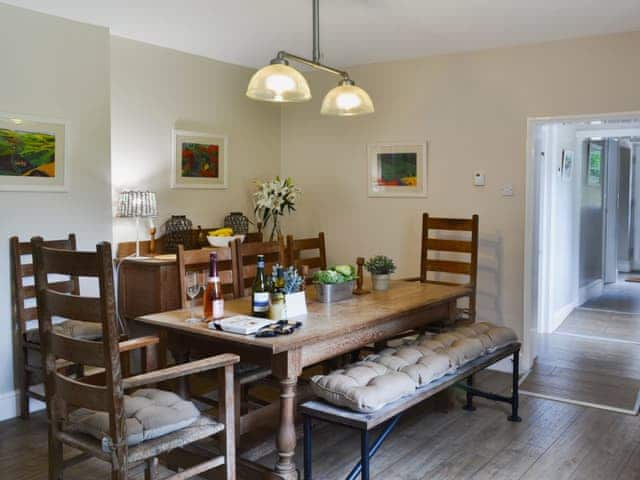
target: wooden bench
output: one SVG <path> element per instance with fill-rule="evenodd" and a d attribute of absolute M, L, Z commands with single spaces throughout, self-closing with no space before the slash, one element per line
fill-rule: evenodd
<path fill-rule="evenodd" d="M 299 407 L 303 417 L 304 433 L 304 480 L 312 480 L 312 419 L 319 420 L 352 428 L 361 431 L 361 460 L 351 471 L 347 477 L 348 480 L 354 480 L 359 474 L 363 480 L 369 480 L 369 460 L 374 456 L 397 423 L 402 413 L 449 387 L 456 386 L 466 391 L 466 403 L 463 408 L 469 411 L 474 411 L 473 400 L 475 396 L 511 404 L 511 414 L 507 420 L 519 423 L 518 408 L 519 352 L 521 347 L 521 343 L 513 343 L 478 358 L 462 366 L 453 373 L 445 376 L 420 388 L 413 394 L 392 403 L 377 411 L 370 413 L 360 413 L 331 405 L 323 401 L 315 400 L 304 403 Z M 473 375 L 509 356 L 513 356 L 512 395 L 508 397 L 492 393 L 484 392 L 473 387 Z M 372 444 L 369 438 L 369 431 L 388 421 L 388 423 Z M 466 384 L 459 383 L 466 378 Z"/>

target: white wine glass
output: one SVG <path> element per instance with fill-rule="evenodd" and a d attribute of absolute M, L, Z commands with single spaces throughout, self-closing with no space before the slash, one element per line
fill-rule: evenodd
<path fill-rule="evenodd" d="M 197 323 L 203 320 L 199 317 L 196 317 L 193 310 L 194 304 L 194 300 L 200 292 L 202 288 L 199 272 L 194 271 L 186 272 L 186 293 L 190 300 L 190 317 L 185 321 L 188 323 Z"/>

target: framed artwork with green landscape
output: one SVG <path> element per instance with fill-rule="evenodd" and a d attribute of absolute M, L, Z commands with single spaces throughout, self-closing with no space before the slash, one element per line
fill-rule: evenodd
<path fill-rule="evenodd" d="M 178 130 L 174 130 L 173 135 L 171 187 L 189 189 L 222 189 L 227 188 L 227 160 L 228 140 L 226 135 Z"/>
<path fill-rule="evenodd" d="M 0 113 L 0 191 L 68 191 L 68 172 L 69 166 L 67 138 L 69 127 L 67 122 L 55 120 L 47 120 L 16 114 Z"/>
<path fill-rule="evenodd" d="M 427 192 L 427 143 L 409 143 L 384 143 L 372 144 L 368 146 L 368 196 L 373 197 L 425 197 Z"/>

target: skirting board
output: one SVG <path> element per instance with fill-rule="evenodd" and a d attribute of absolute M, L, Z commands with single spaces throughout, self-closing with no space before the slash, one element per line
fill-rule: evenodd
<path fill-rule="evenodd" d="M 553 333 L 571 313 L 579 304 L 578 302 L 572 302 L 557 310 L 553 313 L 552 317 L 548 326 L 548 331 L 541 333 Z"/>
<path fill-rule="evenodd" d="M 0 421 L 11 419 L 19 416 L 20 408 L 19 410 L 20 395 L 19 391 L 15 390 L 0 394 Z M 42 410 L 46 407 L 44 403 L 34 399 L 30 399 L 30 412 L 34 412 Z"/>
<path fill-rule="evenodd" d="M 579 296 L 578 305 L 581 305 L 590 299 L 594 297 L 602 295 L 604 287 L 603 279 L 598 279 L 583 287 L 579 288 Z"/>

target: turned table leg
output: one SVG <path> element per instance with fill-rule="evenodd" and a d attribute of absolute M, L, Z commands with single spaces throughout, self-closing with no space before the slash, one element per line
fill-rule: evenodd
<path fill-rule="evenodd" d="M 296 466 L 293 458 L 296 446 L 295 415 L 296 391 L 297 377 L 280 379 L 280 422 L 277 434 L 276 443 L 278 454 L 278 459 L 275 466 L 276 472 L 288 477 L 297 478 Z"/>

